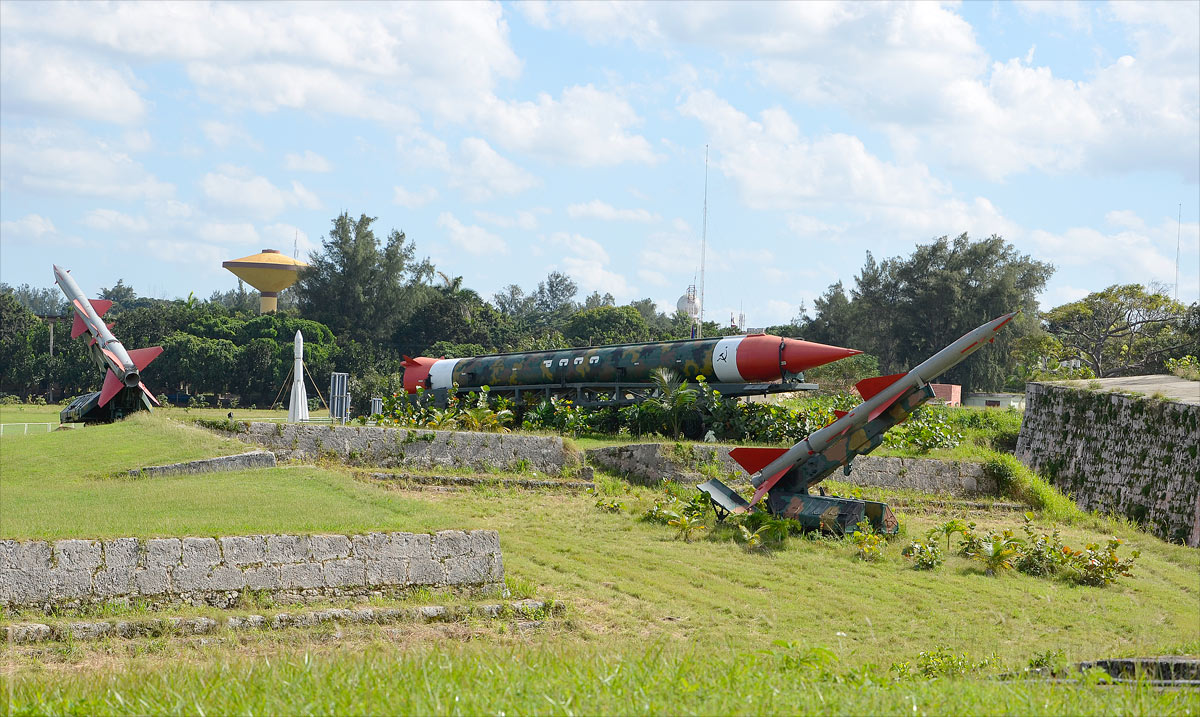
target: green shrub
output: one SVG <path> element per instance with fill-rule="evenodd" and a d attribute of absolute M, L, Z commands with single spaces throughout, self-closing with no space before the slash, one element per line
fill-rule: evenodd
<path fill-rule="evenodd" d="M 851 537 L 856 547 L 856 557 L 864 561 L 873 562 L 881 560 L 883 556 L 881 546 L 884 541 L 884 537 L 876 532 L 868 520 L 864 519 L 857 526 Z"/>
<path fill-rule="evenodd" d="M 1022 528 L 1026 535 L 1020 554 L 1014 565 L 1019 572 L 1035 576 L 1053 575 L 1064 562 L 1065 556 L 1059 532 L 1056 528 L 1050 535 L 1035 531 L 1032 524 L 1033 515 L 1027 512 Z"/>
<path fill-rule="evenodd" d="M 1013 568 L 1014 562 L 1020 555 L 1021 545 L 1019 539 L 1015 538 L 1010 530 L 1006 530 L 999 534 L 990 532 L 972 545 L 966 556 L 984 563 L 985 575 L 994 576 L 1003 571 Z"/>
<path fill-rule="evenodd" d="M 1114 537 L 1108 539 L 1105 546 L 1101 547 L 1094 543 L 1086 545 L 1084 551 L 1076 551 L 1069 548 L 1063 548 L 1066 559 L 1066 566 L 1075 582 L 1084 585 L 1102 587 L 1112 583 L 1122 576 L 1133 576 L 1130 569 L 1135 559 L 1141 556 L 1138 550 L 1132 551 L 1130 559 L 1121 560 L 1116 551 L 1123 541 Z"/>
<path fill-rule="evenodd" d="M 625 507 L 624 504 L 614 499 L 610 499 L 602 497 L 595 502 L 596 507 L 605 512 L 614 513 L 619 513 L 623 511 Z"/>
<path fill-rule="evenodd" d="M 936 533 L 931 531 L 925 540 L 914 540 L 901 552 L 904 556 L 913 560 L 915 570 L 931 570 L 944 563 L 944 555 L 939 544 L 936 539 Z"/>

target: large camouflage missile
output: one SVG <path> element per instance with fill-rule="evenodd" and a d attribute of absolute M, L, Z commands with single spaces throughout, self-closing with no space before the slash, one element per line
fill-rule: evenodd
<path fill-rule="evenodd" d="M 993 340 L 996 333 L 1014 317 L 1016 313 L 1008 313 L 969 332 L 908 372 L 861 380 L 856 387 L 865 400 L 850 412 L 837 412 L 837 419 L 788 449 L 744 447 L 732 450 L 730 454 L 751 476 L 750 481 L 757 491 L 748 503 L 718 480 L 712 480 L 698 487 L 721 508 L 730 512 L 745 512 L 778 485 L 781 496 L 771 493 L 771 511 L 804 520 L 811 511 L 822 528 L 846 529 L 855 525 L 866 509 L 868 519 L 885 518 L 891 513 L 881 504 L 807 495 L 808 489 L 841 466 L 848 466 L 855 456 L 868 453 L 881 443 L 883 433 L 906 418 L 914 410 L 933 396 L 929 383 Z"/>
<path fill-rule="evenodd" d="M 126 404 L 160 405 L 141 379 L 141 371 L 160 355 L 163 349 L 157 346 L 127 351 L 120 341 L 116 339 L 101 318 L 112 306 L 112 302 L 105 300 L 88 300 L 69 272 L 54 264 L 55 281 L 75 310 L 71 337 L 76 338 L 85 333 L 90 334 L 89 345 L 99 364 L 107 369 L 100 393 L 88 396 L 96 398 L 92 407 L 104 408 L 121 394 L 135 393 L 139 401 L 127 400 Z"/>
<path fill-rule="evenodd" d="M 747 335 L 676 341 L 587 347 L 451 359 L 405 358 L 404 386 L 408 393 L 415 393 L 419 387 L 432 390 L 447 389 L 457 382 L 460 389 L 478 388 L 484 385 L 497 387 L 609 383 L 616 384 L 649 383 L 656 368 L 671 368 L 683 378 L 694 380 L 699 375 L 718 383 L 735 384 L 789 380 L 806 370 L 861 353 L 856 350 L 765 334 Z"/>

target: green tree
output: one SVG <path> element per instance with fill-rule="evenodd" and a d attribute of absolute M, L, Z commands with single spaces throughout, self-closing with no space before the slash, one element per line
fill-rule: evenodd
<path fill-rule="evenodd" d="M 563 333 L 570 343 L 575 346 L 642 342 L 651 340 L 651 332 L 638 310 L 630 306 L 602 306 L 597 308 L 576 313 L 567 320 Z"/>
<path fill-rule="evenodd" d="M 1190 327 L 1195 309 L 1191 310 L 1159 291 L 1148 291 L 1141 284 L 1112 286 L 1076 301 L 1052 309 L 1045 314 L 1047 330 L 1067 351 L 1080 359 L 1099 377 L 1159 372 L 1163 370 L 1163 362 L 1183 350 L 1195 348 L 1196 338 Z"/>
<path fill-rule="evenodd" d="M 112 312 L 117 313 L 123 310 L 133 307 L 137 296 L 133 288 L 125 283 L 123 279 L 119 279 L 116 285 L 110 288 L 102 288 L 100 292 L 99 298 L 113 302 Z"/>
<path fill-rule="evenodd" d="M 878 357 L 882 373 L 906 371 L 975 327 L 1012 310 L 1024 312 L 1010 327 L 996 336 L 996 348 L 981 352 L 942 375 L 938 381 L 962 384 L 964 391 L 1000 389 L 1012 372 L 1011 342 L 1037 329 L 1037 296 L 1054 270 L 1052 266 L 1018 253 L 1015 248 L 996 235 L 974 242 L 965 233 L 952 240 L 944 236 L 927 245 L 919 245 L 912 255 L 877 262 L 869 252 L 847 306 L 839 298 L 840 288 L 835 284 L 818 302 L 812 338 L 861 350 Z"/>
<path fill-rule="evenodd" d="M 0 284 L 0 293 L 11 293 L 17 302 L 29 309 L 32 313 L 41 316 L 67 316 L 71 310 L 70 304 L 57 286 L 46 288 L 35 288 L 27 283 L 16 287 L 12 287 L 6 284 Z"/>
<path fill-rule="evenodd" d="M 383 342 L 390 341 L 398 325 L 412 315 L 414 308 L 412 300 L 417 287 L 430 278 L 432 267 L 427 260 L 416 261 L 415 247 L 402 232 L 393 230 L 384 244 L 376 238 L 371 226 L 376 219 L 363 214 L 356 220 L 344 212 L 332 220 L 332 228 L 320 251 L 310 256 L 310 267 L 301 270 L 296 287 L 300 315 L 327 325 L 337 336 L 362 341 Z"/>

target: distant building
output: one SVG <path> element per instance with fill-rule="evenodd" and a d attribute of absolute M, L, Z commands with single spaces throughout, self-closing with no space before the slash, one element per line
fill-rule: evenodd
<path fill-rule="evenodd" d="M 968 393 L 962 403 L 962 405 L 970 407 L 1003 408 L 1014 408 L 1020 410 L 1025 410 L 1025 395 L 1021 393 L 1007 393 L 1003 392 L 993 393 L 984 393 Z"/>
<path fill-rule="evenodd" d="M 935 399 L 949 406 L 962 406 L 961 393 L 961 386 L 954 384 L 932 383 L 928 385 L 934 390 Z"/>

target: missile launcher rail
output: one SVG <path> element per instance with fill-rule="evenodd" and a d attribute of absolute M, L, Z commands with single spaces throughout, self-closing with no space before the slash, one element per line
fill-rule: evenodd
<path fill-rule="evenodd" d="M 715 478 L 696 487 L 710 499 L 719 521 L 733 513 L 748 513 L 765 497 L 767 509 L 773 515 L 795 519 L 806 529 L 846 534 L 866 519 L 877 533 L 896 534 L 899 523 L 887 505 L 877 502 L 810 494 L 809 490 L 841 467 L 849 476 L 854 458 L 871 452 L 881 444 L 886 431 L 904 421 L 916 409 L 935 396 L 929 382 L 994 340 L 994 335 L 1016 315 L 1011 313 L 999 317 L 967 333 L 907 373 L 863 379 L 856 386 L 864 402 L 849 412 L 836 412 L 837 418 L 790 448 L 736 448 L 729 453 L 750 475 L 756 493 L 749 501 Z"/>

